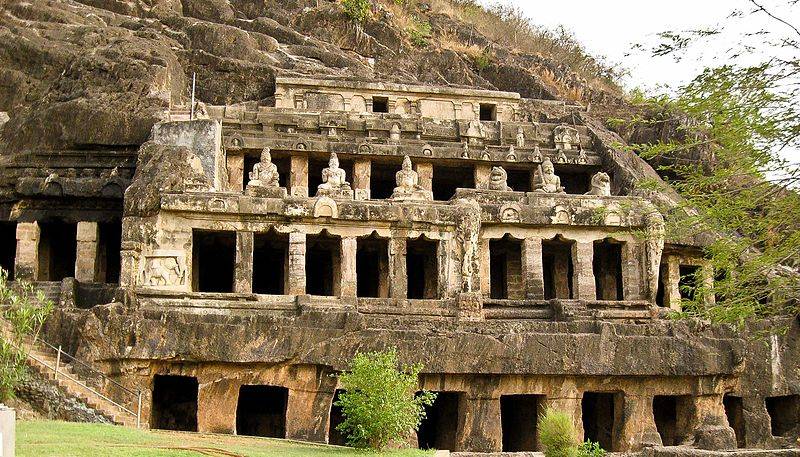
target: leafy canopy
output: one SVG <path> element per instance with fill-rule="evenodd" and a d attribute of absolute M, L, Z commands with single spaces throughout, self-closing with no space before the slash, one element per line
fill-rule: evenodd
<path fill-rule="evenodd" d="M 384 352 L 357 353 L 351 363 L 350 370 L 339 375 L 339 381 L 345 391 L 340 394 L 335 404 L 343 409 L 344 421 L 336 428 L 346 436 L 349 444 L 355 447 L 382 450 L 390 443 L 403 441 L 419 428 L 421 420 L 425 418 L 425 406 L 432 405 L 436 397 L 435 393 L 424 391 L 416 395 L 419 374 L 422 368 L 419 364 L 399 367 L 397 350 L 393 348 Z"/>

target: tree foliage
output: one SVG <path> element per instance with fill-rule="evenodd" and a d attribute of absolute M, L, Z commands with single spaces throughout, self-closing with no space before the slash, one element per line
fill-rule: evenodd
<path fill-rule="evenodd" d="M 0 339 L 0 403 L 14 397 L 16 387 L 26 379 L 26 363 L 27 353 L 23 344 L 26 337 L 36 337 L 47 317 L 53 309 L 53 303 L 45 298 L 41 291 L 35 290 L 32 284 L 22 281 L 16 281 L 13 287 L 8 283 L 8 273 L 0 268 L 0 311 L 4 320 L 9 324 Z"/>
<path fill-rule="evenodd" d="M 349 444 L 355 447 L 382 450 L 391 442 L 399 442 L 408 438 L 412 432 L 418 429 L 421 422 L 425 417 L 425 407 L 433 404 L 437 394 L 426 391 L 416 394 L 421 365 L 399 366 L 396 348 L 383 352 L 357 353 L 351 363 L 350 370 L 339 376 L 340 385 L 346 390 L 339 395 L 336 405 L 342 408 L 345 420 L 336 428 L 346 436 Z"/>
<path fill-rule="evenodd" d="M 342 0 L 341 4 L 346 15 L 353 21 L 357 23 L 364 23 L 369 16 L 371 9 L 371 0 Z"/>
<path fill-rule="evenodd" d="M 677 90 L 675 94 L 650 97 L 647 102 L 658 115 L 634 120 L 640 123 L 679 125 L 672 140 L 634 146 L 639 155 L 663 164 L 659 170 L 686 201 L 668 219 L 667 236 L 676 238 L 712 232 L 716 239 L 704 251 L 716 270 L 713 286 L 696 281 L 699 287 L 692 298 L 684 301 L 682 315 L 703 317 L 718 322 L 741 324 L 748 319 L 800 313 L 800 194 L 800 160 L 792 161 L 787 158 L 800 153 L 800 31 L 788 22 L 752 0 L 753 10 L 735 12 L 728 17 L 732 21 L 761 15 L 770 25 L 755 33 L 747 33 L 732 47 L 724 64 L 707 68 L 693 80 Z M 666 32 L 661 34 L 662 42 L 652 49 L 653 55 L 681 55 L 684 51 L 730 30 L 723 27 L 686 33 Z M 716 303 L 710 306 L 709 294 L 715 295 Z M 790 0 L 785 6 L 791 10 L 796 2 Z M 758 44 L 748 43 L 755 36 Z M 641 183 L 645 187 L 656 183 Z"/>

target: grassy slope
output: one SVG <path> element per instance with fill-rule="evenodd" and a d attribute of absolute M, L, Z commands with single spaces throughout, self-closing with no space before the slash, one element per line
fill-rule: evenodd
<path fill-rule="evenodd" d="M 289 441 L 285 440 L 227 435 L 141 430 L 108 425 L 51 421 L 17 421 L 17 457 L 45 457 L 49 456 L 68 457 L 176 457 L 207 456 L 233 457 L 300 456 L 307 457 L 323 456 L 327 457 L 372 456 L 377 454 L 340 447 Z M 380 454 L 395 457 L 415 457 L 430 456 L 434 453 L 415 450 L 404 450 Z"/>

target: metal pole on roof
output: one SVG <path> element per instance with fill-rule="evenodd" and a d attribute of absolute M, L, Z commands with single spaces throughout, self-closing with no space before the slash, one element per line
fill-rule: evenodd
<path fill-rule="evenodd" d="M 190 120 L 194 120 L 195 101 L 195 97 L 196 77 L 196 73 L 193 72 L 192 79 L 191 103 L 190 110 Z"/>

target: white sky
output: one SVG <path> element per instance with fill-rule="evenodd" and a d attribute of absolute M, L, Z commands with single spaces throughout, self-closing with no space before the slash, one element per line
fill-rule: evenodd
<path fill-rule="evenodd" d="M 743 35 L 766 27 L 785 36 L 791 36 L 792 30 L 760 13 L 729 21 L 728 16 L 733 10 L 752 11 L 754 7 L 748 0 L 672 0 L 668 1 L 628 0 L 599 1 L 595 0 L 506 0 L 505 2 L 519 6 L 535 24 L 552 29 L 562 26 L 573 33 L 577 40 L 594 56 L 603 56 L 610 64 L 619 64 L 630 73 L 622 81 L 624 86 L 629 89 L 640 87 L 649 91 L 664 91 L 689 82 L 705 67 L 730 61 L 725 52 Z M 658 42 L 657 33 L 667 31 L 681 31 L 710 28 L 725 23 L 729 31 L 701 46 L 696 46 L 677 63 L 673 57 L 653 57 L 644 50 L 636 50 L 632 47 L 637 43 L 653 45 Z M 786 0 L 756 0 L 773 13 L 797 26 L 800 22 L 800 3 L 792 7 L 786 7 Z M 800 150 L 783 150 L 780 155 L 794 162 L 800 162 Z M 759 55 L 739 62 L 754 63 L 760 62 Z M 757 43 L 762 38 L 754 37 L 748 43 Z M 497 0 L 481 0 L 485 5 Z"/>

